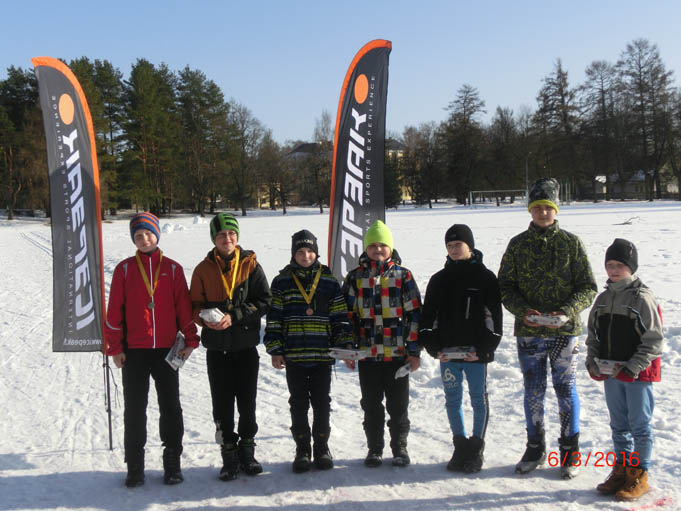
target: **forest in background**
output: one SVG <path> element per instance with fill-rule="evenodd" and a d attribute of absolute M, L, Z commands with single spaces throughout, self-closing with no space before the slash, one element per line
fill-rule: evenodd
<path fill-rule="evenodd" d="M 446 198 L 466 203 L 472 190 L 523 190 L 528 180 L 546 176 L 554 177 L 571 189 L 571 198 L 579 200 L 681 198 L 681 90 L 676 86 L 673 71 L 666 68 L 657 46 L 645 38 L 628 42 L 616 63 L 595 59 L 585 70 L 585 83 L 572 85 L 559 57 L 541 83 L 534 108 L 498 106 L 486 121 L 486 104 L 475 85 L 462 83 L 446 108 L 446 120 L 405 127 L 401 133 L 388 133 L 384 177 L 386 206 L 392 208 L 406 200 L 429 205 Z M 188 211 L 202 215 L 224 209 L 240 210 L 244 216 L 249 208 L 280 209 L 285 215 L 287 206 L 314 205 L 322 211 L 329 198 L 335 121 L 324 109 L 311 128 L 312 140 L 277 143 L 272 132 L 235 98 L 226 99 L 222 90 L 202 71 L 188 66 L 178 71 L 138 58 L 127 77 L 108 61 L 82 57 L 66 63 L 79 80 L 87 98 L 95 129 L 104 215 L 115 215 L 119 209 L 146 209 L 163 216 L 173 211 Z M 36 80 L 33 71 L 11 66 L 0 84 L 0 203 L 11 220 L 17 210 L 29 214 L 50 210 L 45 141 Z M 638 187 L 627 186 L 634 180 L 641 182 Z"/>

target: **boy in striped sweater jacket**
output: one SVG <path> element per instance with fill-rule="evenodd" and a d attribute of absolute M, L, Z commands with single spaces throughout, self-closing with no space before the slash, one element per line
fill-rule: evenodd
<path fill-rule="evenodd" d="M 321 470 L 332 469 L 333 461 L 328 446 L 329 433 L 331 368 L 334 362 L 328 353 L 329 347 L 350 342 L 347 309 L 340 285 L 328 267 L 319 263 L 317 239 L 310 231 L 302 230 L 292 236 L 292 261 L 271 281 L 272 305 L 268 313 L 264 341 L 267 351 L 272 357 L 272 365 L 277 369 L 285 368 L 290 397 L 289 401 L 292 423 L 291 429 L 296 445 L 296 453 L 292 468 L 297 473 L 309 471 L 313 453 L 314 465 Z M 311 404 L 313 411 L 313 424 L 311 430 L 308 421 L 308 411 Z M 314 450 L 311 449 L 311 436 L 314 440 Z"/>

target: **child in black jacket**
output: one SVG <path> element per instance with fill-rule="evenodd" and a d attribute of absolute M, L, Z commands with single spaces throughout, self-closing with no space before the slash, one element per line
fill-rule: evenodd
<path fill-rule="evenodd" d="M 484 440 L 489 414 L 489 407 L 486 389 L 487 363 L 493 361 L 495 350 L 500 342 L 502 330 L 502 313 L 500 293 L 496 276 L 484 266 L 482 253 L 475 249 L 473 234 L 468 226 L 463 224 L 455 224 L 446 231 L 445 240 L 448 256 L 444 268 L 431 277 L 427 287 L 422 313 L 419 341 L 432 357 L 440 359 L 447 413 L 452 431 L 455 450 L 447 466 L 448 470 L 472 473 L 480 471 L 483 463 Z M 467 439 L 463 421 L 462 400 L 463 389 L 462 383 L 464 373 L 467 380 L 474 418 L 473 435 Z M 459 358 L 449 360 L 446 348 L 471 346 L 471 351 Z"/>

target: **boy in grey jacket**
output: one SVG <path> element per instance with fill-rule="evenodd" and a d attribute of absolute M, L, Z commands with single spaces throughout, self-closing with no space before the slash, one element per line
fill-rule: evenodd
<path fill-rule="evenodd" d="M 605 265 L 608 276 L 606 290 L 597 297 L 589 316 L 587 344 L 588 351 L 586 365 L 592 379 L 604 381 L 605 397 L 609 412 L 616 462 L 611 473 L 604 483 L 597 485 L 599 493 L 614 494 L 617 500 L 634 500 L 648 490 L 648 468 L 650 464 L 653 440 L 651 421 L 654 407 L 652 383 L 661 381 L 660 356 L 663 350 L 664 341 L 660 309 L 651 290 L 635 275 L 638 265 L 637 250 L 633 243 L 623 239 L 616 239 L 606 252 Z M 611 361 L 609 370 L 604 361 Z"/>

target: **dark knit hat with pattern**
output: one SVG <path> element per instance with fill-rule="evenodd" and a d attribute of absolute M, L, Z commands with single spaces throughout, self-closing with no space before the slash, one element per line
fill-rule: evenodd
<path fill-rule="evenodd" d="M 445 244 L 446 244 L 452 241 L 460 241 L 465 242 L 469 247 L 471 251 L 475 248 L 475 244 L 473 234 L 471 230 L 467 225 L 463 224 L 454 224 L 446 231 L 445 238 Z"/>
<path fill-rule="evenodd" d="M 154 233 L 157 239 L 157 242 L 160 241 L 160 223 L 158 217 L 149 212 L 142 212 L 133 216 L 130 222 L 130 234 L 134 243 L 134 235 L 137 230 L 146 229 Z"/>
<path fill-rule="evenodd" d="M 221 212 L 216 215 L 210 222 L 210 233 L 212 242 L 214 243 L 219 232 L 226 230 L 231 230 L 237 233 L 237 241 L 240 235 L 239 224 L 236 218 L 231 213 Z"/>
<path fill-rule="evenodd" d="M 295 257 L 296 251 L 301 248 L 310 248 L 318 257 L 318 249 L 317 238 L 309 231 L 304 229 L 304 230 L 299 231 L 292 235 L 292 239 L 291 252 L 293 257 Z"/>
<path fill-rule="evenodd" d="M 533 183 L 529 190 L 528 205 L 528 210 L 537 205 L 546 205 L 551 207 L 558 212 L 559 196 L 560 185 L 556 179 L 552 178 L 541 178 Z"/>
<path fill-rule="evenodd" d="M 605 262 L 612 260 L 618 261 L 626 265 L 631 269 L 632 273 L 636 273 L 638 266 L 638 260 L 637 249 L 633 243 L 624 239 L 616 238 L 606 251 Z"/>

